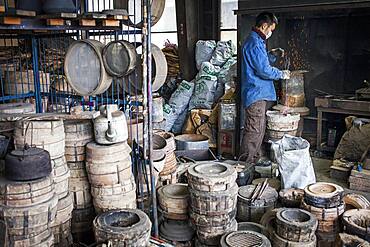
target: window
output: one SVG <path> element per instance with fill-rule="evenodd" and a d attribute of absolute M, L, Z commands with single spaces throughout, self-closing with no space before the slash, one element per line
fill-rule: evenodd
<path fill-rule="evenodd" d="M 165 8 L 161 18 L 158 22 L 157 24 L 152 27 L 152 42 L 161 48 L 163 48 L 166 41 L 169 40 L 171 43 L 178 44 L 177 35 L 176 12 L 175 4 L 175 0 L 166 0 L 165 3 Z"/>
<path fill-rule="evenodd" d="M 238 1 L 236 0 L 221 0 L 221 40 L 232 40 L 235 46 L 237 43 L 237 18 L 233 11 L 234 9 L 235 11 L 238 7 Z"/>

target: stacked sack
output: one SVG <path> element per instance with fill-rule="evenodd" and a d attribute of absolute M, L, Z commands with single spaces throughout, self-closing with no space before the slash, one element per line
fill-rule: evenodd
<path fill-rule="evenodd" d="M 162 185 L 173 184 L 177 182 L 177 162 L 175 154 L 176 146 L 176 145 L 173 133 L 158 130 L 154 133 L 164 138 L 165 139 L 167 144 L 165 150 L 166 155 L 165 159 L 165 163 L 163 168 L 161 172 L 159 174 L 159 185 L 164 186 Z"/>
<path fill-rule="evenodd" d="M 104 105 L 100 107 L 100 115 L 94 118 L 95 143 L 92 142 L 86 145 L 86 167 L 91 188 L 91 193 L 93 197 L 93 202 L 95 210 L 98 214 L 113 209 L 136 208 L 136 184 L 131 169 L 131 159 L 130 154 L 131 150 L 127 142 L 128 136 L 126 119 L 124 113 L 119 111 L 117 105 Z"/>
<path fill-rule="evenodd" d="M 5 239 L 5 246 L 11 247 L 16 246 L 42 246 L 49 247 L 54 245 L 54 238 L 51 226 L 54 224 L 57 212 L 58 196 L 55 190 L 55 186 L 53 178 L 51 174 L 51 165 L 49 153 L 43 149 L 26 147 L 15 150 L 6 156 L 5 163 L 5 177 L 0 177 L 0 220 L 3 224 L 2 229 L 5 229 L 5 233 L 1 232 Z"/>
<path fill-rule="evenodd" d="M 90 189 L 90 185 L 87 174 L 85 161 L 86 157 L 86 145 L 94 139 L 94 134 L 91 120 L 72 120 L 68 121 L 66 120 L 64 124 L 65 126 L 65 156 L 71 173 L 69 187 L 73 199 L 74 207 L 72 214 L 72 232 L 74 240 L 80 242 L 90 242 L 87 237 L 92 236 L 92 222 L 95 216 Z"/>
<path fill-rule="evenodd" d="M 172 184 L 166 185 L 158 189 L 158 193 L 157 191 L 159 205 L 158 209 L 162 217 L 161 222 L 159 229 L 161 238 L 165 239 L 171 242 L 176 246 L 190 246 L 194 235 L 194 231 L 189 222 L 189 197 L 188 184 Z"/>
<path fill-rule="evenodd" d="M 191 208 L 190 214 L 191 220 L 195 226 L 197 234 L 197 245 L 217 246 L 222 235 L 228 232 L 237 230 L 237 223 L 235 219 L 238 187 L 236 183 L 237 173 L 233 167 L 227 164 L 218 162 L 200 162 L 189 167 L 188 172 L 188 180 L 190 196 Z"/>
<path fill-rule="evenodd" d="M 341 233 L 341 216 L 344 212 L 345 206 L 342 199 L 343 197 L 343 188 L 335 184 L 322 182 L 318 182 L 307 186 L 304 190 L 304 199 L 302 202 L 302 208 L 312 213 L 318 220 L 318 226 L 316 234 L 317 238 L 318 246 L 330 246 L 334 244 L 337 236 L 340 231 Z"/>
<path fill-rule="evenodd" d="M 52 173 L 55 186 L 55 190 L 59 199 L 57 209 L 57 214 L 55 219 L 51 226 L 54 236 L 54 244 L 60 246 L 72 243 L 71 228 L 71 222 L 73 206 L 72 196 L 69 192 L 69 182 L 70 172 L 65 157 L 65 137 L 64 124 L 62 120 L 30 120 L 17 121 L 16 123 L 14 135 L 14 143 L 16 148 L 22 148 L 27 143 L 32 146 L 35 146 L 44 149 L 49 152 L 52 166 Z"/>

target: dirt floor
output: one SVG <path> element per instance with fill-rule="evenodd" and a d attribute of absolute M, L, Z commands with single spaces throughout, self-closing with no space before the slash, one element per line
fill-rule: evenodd
<path fill-rule="evenodd" d="M 316 178 L 318 182 L 330 182 L 335 183 L 343 187 L 344 188 L 346 193 L 356 193 L 364 195 L 369 201 L 370 199 L 370 193 L 363 192 L 359 191 L 350 190 L 347 183 L 342 181 L 331 178 L 330 177 L 330 167 L 332 163 L 332 160 L 319 158 L 313 158 L 315 157 L 312 158 L 316 176 Z"/>

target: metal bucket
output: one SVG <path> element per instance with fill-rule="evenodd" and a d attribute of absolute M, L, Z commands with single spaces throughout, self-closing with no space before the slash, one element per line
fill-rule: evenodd
<path fill-rule="evenodd" d="M 184 135 L 179 135 L 175 137 L 176 144 L 177 150 L 209 150 L 208 137 L 198 134 L 182 134 Z"/>
<path fill-rule="evenodd" d="M 281 100 L 283 105 L 290 107 L 304 107 L 305 105 L 304 79 L 304 73 L 308 72 L 309 71 L 300 70 L 296 70 L 298 71 L 293 71 L 292 70 L 290 79 L 286 80 L 282 80 L 282 95 Z"/>

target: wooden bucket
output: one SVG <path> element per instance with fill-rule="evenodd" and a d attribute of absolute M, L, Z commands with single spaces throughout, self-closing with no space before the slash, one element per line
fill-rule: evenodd
<path fill-rule="evenodd" d="M 32 146 L 44 149 L 49 152 L 51 160 L 52 159 L 58 158 L 64 155 L 65 151 L 65 140 L 64 125 L 62 120 L 42 121 L 31 121 L 26 120 L 22 121 L 17 121 L 15 127 L 14 140 L 14 144 L 16 148 L 23 148 L 26 143 Z"/>

